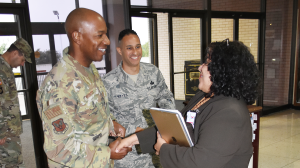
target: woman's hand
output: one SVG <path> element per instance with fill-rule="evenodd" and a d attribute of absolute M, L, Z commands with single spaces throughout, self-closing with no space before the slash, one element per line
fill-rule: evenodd
<path fill-rule="evenodd" d="M 154 146 L 154 148 L 156 151 L 156 155 L 159 155 L 161 146 L 165 143 L 167 142 L 161 137 L 162 136 L 158 133 L 160 132 L 157 132 L 157 142 Z"/>
<path fill-rule="evenodd" d="M 122 139 L 118 146 L 116 148 L 116 153 L 118 153 L 122 148 L 127 147 L 131 148 L 133 145 L 139 144 L 138 138 L 137 138 L 136 134 L 134 134 L 126 138 Z"/>

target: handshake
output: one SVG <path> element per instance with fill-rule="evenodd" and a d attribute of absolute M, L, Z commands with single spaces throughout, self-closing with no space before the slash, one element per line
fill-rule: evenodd
<path fill-rule="evenodd" d="M 126 138 L 122 139 L 119 137 L 124 137 L 126 132 L 125 128 L 118 124 L 119 125 L 114 124 L 115 128 L 115 132 L 118 134 L 115 136 L 119 136 L 115 141 L 110 144 L 109 146 L 111 150 L 111 159 L 117 160 L 121 159 L 126 156 L 128 152 L 132 151 L 132 146 L 140 143 L 136 134 L 132 134 L 132 135 Z M 156 136 L 156 145 L 155 143 L 154 148 L 156 151 L 156 155 L 159 155 L 161 146 L 166 142 L 157 131 Z M 143 128 L 137 127 L 135 133 L 137 133 L 144 130 Z M 118 126 L 124 130 L 119 129 L 119 130 L 115 127 Z"/>
<path fill-rule="evenodd" d="M 123 139 L 125 136 L 126 129 L 121 125 L 118 123 L 114 121 L 113 120 L 115 134 L 111 132 L 109 136 L 116 139 L 111 143 L 109 145 L 110 151 L 111 149 L 111 154 L 110 159 L 117 160 L 119 160 L 123 158 L 127 155 L 128 152 L 132 151 L 132 146 L 138 144 L 139 144 L 137 138 L 135 134 L 132 134 L 136 137 L 136 141 L 132 142 L 132 145 L 128 145 L 124 146 L 124 143 L 128 144 L 127 143 L 129 140 L 131 143 L 132 139 L 131 136 L 127 138 Z M 139 127 L 136 128 L 136 133 L 142 131 L 143 131 L 143 129 Z M 120 142 L 125 141 L 122 143 Z"/>

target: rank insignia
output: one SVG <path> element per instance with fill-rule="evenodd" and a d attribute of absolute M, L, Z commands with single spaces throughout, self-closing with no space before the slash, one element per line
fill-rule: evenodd
<path fill-rule="evenodd" d="M 53 127 L 54 125 L 54 133 L 59 134 L 64 134 L 68 129 L 68 125 L 66 122 L 65 124 L 62 118 L 61 118 L 57 120 L 53 122 L 52 123 Z"/>

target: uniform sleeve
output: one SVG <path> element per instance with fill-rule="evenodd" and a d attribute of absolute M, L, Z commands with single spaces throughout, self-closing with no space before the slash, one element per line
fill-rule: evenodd
<path fill-rule="evenodd" d="M 0 71 L 1 84 L 0 87 L 0 95 L 1 111 L 0 128 L 1 132 L 0 134 L 0 138 L 6 137 L 19 136 L 22 132 L 22 122 L 21 115 L 19 107 L 18 94 L 16 88 L 14 77 L 8 78 L 6 76 L 4 72 Z"/>
<path fill-rule="evenodd" d="M 199 131 L 199 138 L 197 144 L 193 147 L 181 147 L 177 145 L 163 144 L 160 150 L 160 157 L 161 163 L 163 167 L 184 168 L 189 168 L 200 167 L 204 165 L 208 168 L 213 168 L 224 167 L 231 159 L 235 155 L 233 154 L 239 150 L 241 144 L 249 145 L 251 148 L 251 142 L 249 141 L 250 144 L 241 141 L 242 130 L 240 126 L 242 121 L 238 117 L 238 115 L 233 115 L 232 111 L 224 110 L 220 110 L 218 116 L 211 117 L 201 125 L 201 129 L 197 131 Z"/>
<path fill-rule="evenodd" d="M 79 123 L 83 120 L 78 119 L 79 115 L 77 115 L 79 103 L 75 93 L 69 93 L 62 88 L 56 88 L 57 83 L 50 83 L 44 87 L 44 90 L 39 90 L 37 96 L 37 103 L 40 115 L 43 122 L 44 138 L 45 136 L 44 145 L 44 149 L 48 159 L 66 166 L 71 167 L 109 167 L 110 161 L 110 148 L 104 143 L 100 145 L 96 146 L 86 143 L 82 140 L 85 133 L 79 127 L 83 126 L 88 127 L 85 122 Z M 102 134 L 97 135 L 101 138 Z M 105 123 L 103 123 L 103 127 L 105 127 Z M 92 110 L 91 108 L 86 110 Z"/>
<path fill-rule="evenodd" d="M 114 114 L 115 110 L 116 112 L 113 100 L 113 95 L 111 93 L 111 85 L 104 79 L 102 79 L 104 85 L 107 93 L 108 98 L 108 102 L 110 111 L 110 115 L 111 119 L 117 121 L 113 114 Z"/>
<path fill-rule="evenodd" d="M 172 93 L 168 88 L 165 82 L 165 80 L 160 70 L 158 68 L 158 73 L 157 78 L 158 82 L 159 92 L 157 97 L 157 101 L 160 108 L 169 109 L 176 109 L 175 105 L 175 101 Z"/>

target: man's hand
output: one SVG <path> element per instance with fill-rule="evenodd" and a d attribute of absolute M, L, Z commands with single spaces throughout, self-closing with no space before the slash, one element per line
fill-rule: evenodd
<path fill-rule="evenodd" d="M 120 149 L 118 153 L 116 152 L 116 148 L 119 144 L 121 140 L 120 136 L 118 139 L 109 144 L 109 146 L 111 150 L 111 152 L 110 159 L 117 160 L 121 159 L 125 157 L 129 151 L 132 151 L 132 148 L 129 148 L 125 147 Z"/>
<path fill-rule="evenodd" d="M 125 137 L 126 129 L 121 125 L 115 121 L 113 121 L 114 126 L 114 130 L 117 136 L 124 137 Z"/>
<path fill-rule="evenodd" d="M 138 138 L 137 138 L 136 134 L 134 134 L 126 138 L 121 140 L 121 141 L 116 148 L 116 153 L 117 153 L 121 152 L 122 148 L 127 147 L 131 148 L 133 145 L 139 144 Z"/>
<path fill-rule="evenodd" d="M 3 145 L 6 141 L 7 137 L 2 138 L 4 139 L 0 139 L 0 145 Z"/>
<path fill-rule="evenodd" d="M 158 131 L 157 134 L 157 141 L 155 145 L 154 146 L 155 151 L 156 149 L 156 153 L 154 154 L 159 155 L 161 147 L 165 142 L 166 144 L 166 142 L 161 136 Z"/>

